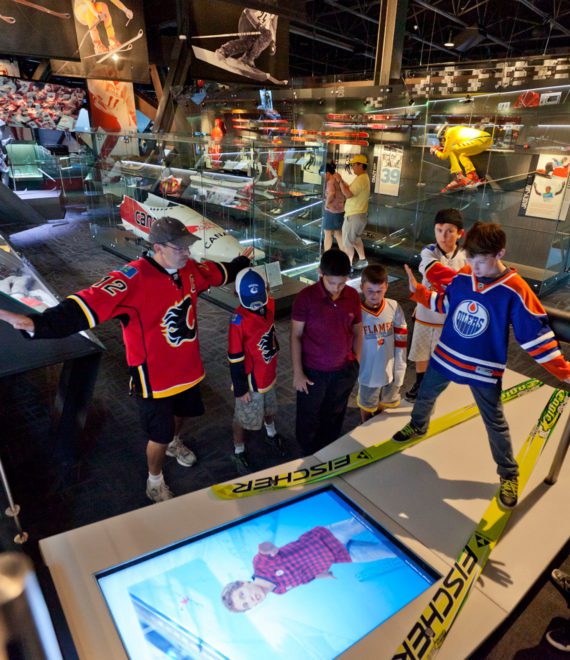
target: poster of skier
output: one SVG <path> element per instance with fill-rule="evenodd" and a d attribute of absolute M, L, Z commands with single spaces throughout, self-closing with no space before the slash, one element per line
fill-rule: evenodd
<path fill-rule="evenodd" d="M 142 4 L 141 0 L 108 0 L 104 1 L 84 0 L 73 0 L 73 14 L 77 31 L 78 51 L 86 78 L 128 80 L 135 82 L 148 82 L 148 60 L 146 36 Z M 65 69 L 60 73 L 65 76 Z"/>
<path fill-rule="evenodd" d="M 210 78 L 222 81 L 257 82 L 264 85 L 286 85 L 288 81 L 288 21 L 275 13 L 247 7 L 245 8 L 220 0 L 200 0 L 193 4 L 194 10 L 191 19 L 191 45 L 195 60 L 192 65 L 192 76 L 196 78 Z"/>

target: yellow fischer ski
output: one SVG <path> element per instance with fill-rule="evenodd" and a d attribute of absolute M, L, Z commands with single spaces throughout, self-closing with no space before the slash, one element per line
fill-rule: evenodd
<path fill-rule="evenodd" d="M 272 490 L 277 490 L 312 483 L 337 476 L 381 460 L 423 441 L 437 434 L 477 416 L 479 412 L 477 405 L 473 402 L 455 411 L 446 414 L 431 421 L 427 433 L 422 437 L 406 442 L 395 442 L 390 438 L 370 447 L 357 450 L 351 453 L 339 456 L 322 463 L 285 473 L 272 475 L 247 481 L 215 485 L 211 488 L 217 496 L 224 499 L 231 499 L 245 497 Z M 536 379 L 529 379 L 501 392 L 502 403 L 506 403 L 541 387 L 543 383 Z"/>
<path fill-rule="evenodd" d="M 432 658 L 437 654 L 477 579 L 481 573 L 491 553 L 506 527 L 513 510 L 501 509 L 498 491 L 482 517 L 450 571 L 443 580 L 439 588 L 394 655 L 392 660 L 420 660 Z M 527 437 L 517 456 L 519 467 L 518 490 L 520 496 L 532 473 L 537 461 L 558 421 L 570 394 L 557 388 L 553 393 L 534 427 Z"/>

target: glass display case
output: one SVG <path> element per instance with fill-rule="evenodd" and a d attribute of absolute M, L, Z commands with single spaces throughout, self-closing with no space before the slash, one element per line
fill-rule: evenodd
<path fill-rule="evenodd" d="M 570 162 L 569 87 L 556 87 L 536 91 L 522 90 L 428 101 L 424 103 L 383 110 L 381 115 L 351 115 L 351 130 L 367 136 L 366 145 L 328 145 L 327 156 L 343 169 L 349 154 L 362 152 L 368 156 L 371 191 L 368 227 L 363 237 L 366 249 L 382 258 L 411 261 L 418 259 L 422 246 L 434 241 L 433 218 L 438 210 L 453 207 L 462 210 L 467 228 L 478 220 L 499 222 L 506 232 L 508 244 L 506 261 L 517 269 L 542 297 L 567 281 L 570 268 L 570 232 L 567 219 L 570 200 L 568 177 Z M 437 134 L 458 135 L 463 127 L 469 136 L 480 134 L 489 137 L 486 148 L 459 154 L 459 165 L 462 179 L 471 166 L 465 156 L 473 162 L 479 181 L 454 187 L 453 159 L 439 159 L 436 152 L 442 145 Z M 332 115 L 340 126 L 350 115 Z M 327 121 L 327 128 L 334 129 L 335 121 Z"/>
<path fill-rule="evenodd" d="M 320 252 L 324 157 L 324 147 L 317 142 L 312 146 L 232 139 L 216 141 L 210 139 L 169 136 L 142 135 L 138 138 L 114 136 L 122 144 L 105 158 L 98 158 L 84 180 L 93 238 L 104 248 L 127 259 L 136 258 L 150 247 L 147 240 L 151 224 L 156 218 L 167 215 L 181 219 L 195 239 L 190 249 L 193 258 L 227 261 L 239 255 L 245 246 L 254 246 L 256 264 L 279 263 L 281 272 L 286 276 L 290 272 L 296 275 L 318 264 Z"/>

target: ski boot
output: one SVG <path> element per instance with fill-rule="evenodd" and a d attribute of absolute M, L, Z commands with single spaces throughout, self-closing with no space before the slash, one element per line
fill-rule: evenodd
<path fill-rule="evenodd" d="M 483 183 L 483 180 L 478 176 L 476 171 L 475 170 L 468 172 L 465 176 L 468 180 L 467 188 L 476 188 L 479 184 Z"/>
<path fill-rule="evenodd" d="M 451 182 L 441 190 L 441 193 L 454 192 L 463 188 L 466 188 L 470 182 L 468 178 L 461 173 L 457 173 Z"/>

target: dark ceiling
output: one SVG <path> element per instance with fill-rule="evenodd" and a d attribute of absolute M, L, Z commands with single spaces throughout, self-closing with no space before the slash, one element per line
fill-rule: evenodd
<path fill-rule="evenodd" d="M 534 55 L 570 53 L 570 0 L 408 0 L 402 62 L 402 70 L 411 67 L 423 67 L 436 63 L 452 63 L 484 60 L 488 61 Z M 290 68 L 292 76 L 341 76 L 351 78 L 369 79 L 373 76 L 380 8 L 380 0 L 307 0 L 305 17 L 290 21 Z"/>

